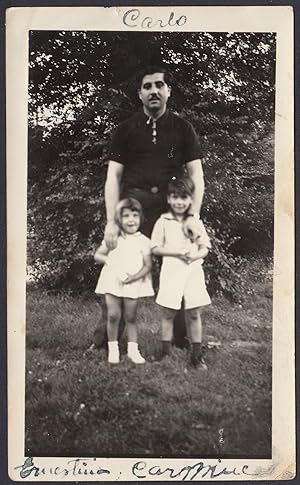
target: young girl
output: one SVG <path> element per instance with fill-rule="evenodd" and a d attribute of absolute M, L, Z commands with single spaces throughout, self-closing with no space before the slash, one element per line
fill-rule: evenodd
<path fill-rule="evenodd" d="M 95 260 L 104 265 L 99 278 L 95 293 L 105 294 L 107 309 L 108 359 L 109 363 L 115 364 L 119 363 L 118 330 L 119 322 L 123 311 L 126 324 L 128 343 L 128 356 L 131 361 L 137 364 L 142 364 L 146 361 L 141 355 L 138 348 L 137 339 L 136 313 L 138 298 L 154 295 L 151 279 L 151 255 L 150 240 L 138 231 L 143 217 L 141 204 L 136 200 L 130 198 L 119 201 L 115 211 L 115 220 L 120 229 L 120 235 L 115 249 L 109 251 L 104 240 L 95 253 Z"/>
<path fill-rule="evenodd" d="M 193 201 L 194 185 L 192 180 L 188 178 L 171 180 L 168 186 L 167 199 L 170 210 L 159 218 L 155 224 L 151 238 L 152 251 L 154 255 L 163 256 L 163 261 L 160 276 L 160 284 L 156 302 L 163 307 L 163 315 L 161 324 L 162 342 L 162 350 L 163 356 L 170 354 L 173 335 L 173 322 L 176 311 L 180 309 L 182 298 L 184 298 L 189 336 L 192 344 L 191 361 L 193 366 L 207 369 L 203 358 L 202 337 L 201 307 L 211 302 L 206 289 L 202 263 L 208 252 L 210 245 L 209 239 L 203 224 L 199 220 L 200 235 L 196 242 L 192 242 L 184 231 L 184 222 L 189 213 Z"/>

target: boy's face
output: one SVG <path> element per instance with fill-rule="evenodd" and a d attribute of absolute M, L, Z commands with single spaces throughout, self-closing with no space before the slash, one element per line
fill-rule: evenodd
<path fill-rule="evenodd" d="M 125 233 L 129 234 L 133 234 L 138 231 L 141 221 L 141 217 L 139 212 L 135 210 L 127 209 L 129 208 L 124 208 L 122 211 L 120 220 L 121 224 L 121 227 Z"/>
<path fill-rule="evenodd" d="M 187 194 L 182 194 L 172 193 L 168 195 L 167 200 L 170 207 L 173 213 L 178 216 L 183 215 L 188 211 L 192 203 L 192 198 L 191 196 Z"/>

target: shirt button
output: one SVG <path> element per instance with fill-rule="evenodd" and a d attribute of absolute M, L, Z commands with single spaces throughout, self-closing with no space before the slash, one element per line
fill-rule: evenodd
<path fill-rule="evenodd" d="M 150 190 L 152 194 L 157 194 L 159 190 L 160 189 L 156 186 L 152 186 Z"/>

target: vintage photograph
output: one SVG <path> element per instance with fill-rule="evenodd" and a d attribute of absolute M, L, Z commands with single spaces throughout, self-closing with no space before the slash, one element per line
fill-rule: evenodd
<path fill-rule="evenodd" d="M 274 124 L 276 35 L 271 32 L 159 32 L 43 31 L 29 31 L 27 265 L 26 320 L 26 383 L 25 456 L 105 456 L 270 458 L 272 430 L 272 297 L 274 197 Z"/>
<path fill-rule="evenodd" d="M 126 481 L 291 479 L 295 476 L 294 241 L 293 11 L 291 7 L 123 7 L 20 7 L 7 9 L 7 71 L 7 218 L 8 278 L 7 283 L 8 397 L 8 461 L 11 480 Z"/>

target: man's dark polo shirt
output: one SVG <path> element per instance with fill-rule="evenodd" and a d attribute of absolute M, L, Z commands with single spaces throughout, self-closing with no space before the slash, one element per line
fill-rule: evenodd
<path fill-rule="evenodd" d="M 156 122 L 156 144 L 152 142 L 153 134 L 152 119 L 149 123 L 149 117 L 142 111 L 137 113 L 119 125 L 114 133 L 109 153 L 107 159 L 120 163 L 125 166 L 122 178 L 122 192 L 135 187 L 147 190 L 154 186 L 165 191 L 168 181 L 174 176 L 181 175 L 183 164 L 202 157 L 199 142 L 193 126 L 187 121 L 167 110 Z"/>

